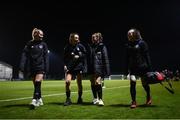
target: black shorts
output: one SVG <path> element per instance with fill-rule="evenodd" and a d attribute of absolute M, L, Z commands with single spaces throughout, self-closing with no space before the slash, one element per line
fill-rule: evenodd
<path fill-rule="evenodd" d="M 33 77 L 38 74 L 45 74 L 45 72 L 41 70 L 37 70 L 39 71 L 32 71 L 31 74 L 32 78 Z"/>
<path fill-rule="evenodd" d="M 68 71 L 67 74 L 71 74 L 72 76 L 73 81 L 75 79 L 76 79 L 77 74 L 82 74 L 82 70 L 75 70 L 73 71 Z"/>

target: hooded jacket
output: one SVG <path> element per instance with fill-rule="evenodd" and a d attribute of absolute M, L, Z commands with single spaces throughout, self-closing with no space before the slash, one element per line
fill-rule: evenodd
<path fill-rule="evenodd" d="M 129 72 L 131 73 L 129 74 L 138 75 L 143 75 L 147 72 L 151 71 L 152 69 L 151 62 L 149 54 L 148 46 L 146 42 L 140 39 L 141 40 L 137 40 L 133 42 L 129 42 L 127 45 L 127 55 L 128 67 L 127 67 Z"/>
<path fill-rule="evenodd" d="M 86 53 L 86 50 L 84 46 L 82 45 L 84 44 L 78 43 L 75 45 L 67 44 L 64 49 L 64 65 L 66 65 L 68 70 L 71 71 L 82 71 L 84 73 L 88 72 L 87 71 Z M 75 55 L 78 55 L 79 57 L 80 58 L 75 58 Z"/>
<path fill-rule="evenodd" d="M 89 70 L 91 74 L 97 74 L 103 77 L 111 75 L 110 74 L 110 68 L 108 54 L 106 46 L 101 42 L 97 44 L 94 44 L 90 45 L 90 55 Z"/>
<path fill-rule="evenodd" d="M 46 43 L 42 41 L 40 41 L 32 40 L 28 42 L 23 50 L 21 58 L 20 66 L 20 70 L 23 71 L 27 71 L 34 72 L 39 71 L 48 72 L 49 68 L 49 61 L 48 48 Z"/>

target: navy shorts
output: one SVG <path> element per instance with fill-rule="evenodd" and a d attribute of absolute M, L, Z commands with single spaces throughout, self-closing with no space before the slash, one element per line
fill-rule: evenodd
<path fill-rule="evenodd" d="M 32 78 L 33 77 L 38 74 L 45 74 L 45 72 L 41 70 L 37 71 L 32 71 L 31 74 Z"/>
<path fill-rule="evenodd" d="M 76 79 L 77 74 L 82 74 L 82 70 L 75 70 L 73 71 L 68 71 L 67 74 L 71 74 L 72 76 L 73 81 L 75 79 Z"/>

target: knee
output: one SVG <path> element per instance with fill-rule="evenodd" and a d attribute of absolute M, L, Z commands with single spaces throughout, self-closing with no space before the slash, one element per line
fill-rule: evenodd
<path fill-rule="evenodd" d="M 142 86 L 145 87 L 150 85 L 146 82 L 142 82 Z"/>
<path fill-rule="evenodd" d="M 65 84 L 67 85 L 65 86 L 70 86 L 70 80 L 66 80 Z"/>
<path fill-rule="evenodd" d="M 149 84 L 144 80 L 146 79 L 141 79 L 142 85 L 143 86 L 148 86 Z"/>
<path fill-rule="evenodd" d="M 130 81 L 130 85 L 133 86 L 137 85 L 136 84 L 136 81 Z"/>
<path fill-rule="evenodd" d="M 95 81 L 95 85 L 101 85 L 101 81 L 97 80 Z"/>

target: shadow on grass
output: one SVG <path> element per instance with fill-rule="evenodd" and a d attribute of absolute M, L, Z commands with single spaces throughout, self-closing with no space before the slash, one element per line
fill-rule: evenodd
<path fill-rule="evenodd" d="M 64 103 L 58 102 L 48 102 L 50 103 L 46 103 L 46 105 L 64 105 Z"/>
<path fill-rule="evenodd" d="M 2 107 L 7 108 L 11 108 L 16 107 L 27 108 L 31 110 L 37 109 L 35 108 L 37 107 L 27 104 L 17 104 L 13 105 L 7 105 Z"/>
<path fill-rule="evenodd" d="M 130 107 L 130 104 L 112 104 L 114 105 L 110 105 L 108 106 L 115 107 Z"/>
<path fill-rule="evenodd" d="M 15 104 L 13 105 L 6 105 L 2 107 L 6 108 L 19 107 L 26 107 L 26 108 L 30 106 L 29 104 Z"/>
<path fill-rule="evenodd" d="M 141 105 L 136 106 L 138 107 L 157 107 L 157 105 L 152 105 L 141 104 Z"/>
<path fill-rule="evenodd" d="M 114 105 L 110 105 L 108 106 L 115 107 L 130 107 L 130 104 L 112 104 Z M 141 108 L 145 107 L 143 108 L 148 107 L 157 107 L 157 105 L 152 105 L 140 104 L 141 105 L 137 105 L 137 107 L 143 107 Z"/>
<path fill-rule="evenodd" d="M 72 105 L 80 105 L 84 106 L 93 105 L 92 102 L 84 102 L 80 104 L 74 103 L 70 104 Z M 48 103 L 46 104 L 53 105 L 59 105 L 64 106 L 64 103 L 56 102 L 50 102 L 52 103 Z"/>
<path fill-rule="evenodd" d="M 85 105 L 83 106 L 89 105 L 93 105 L 93 103 L 91 102 L 84 102 L 81 104 L 79 105 Z"/>

